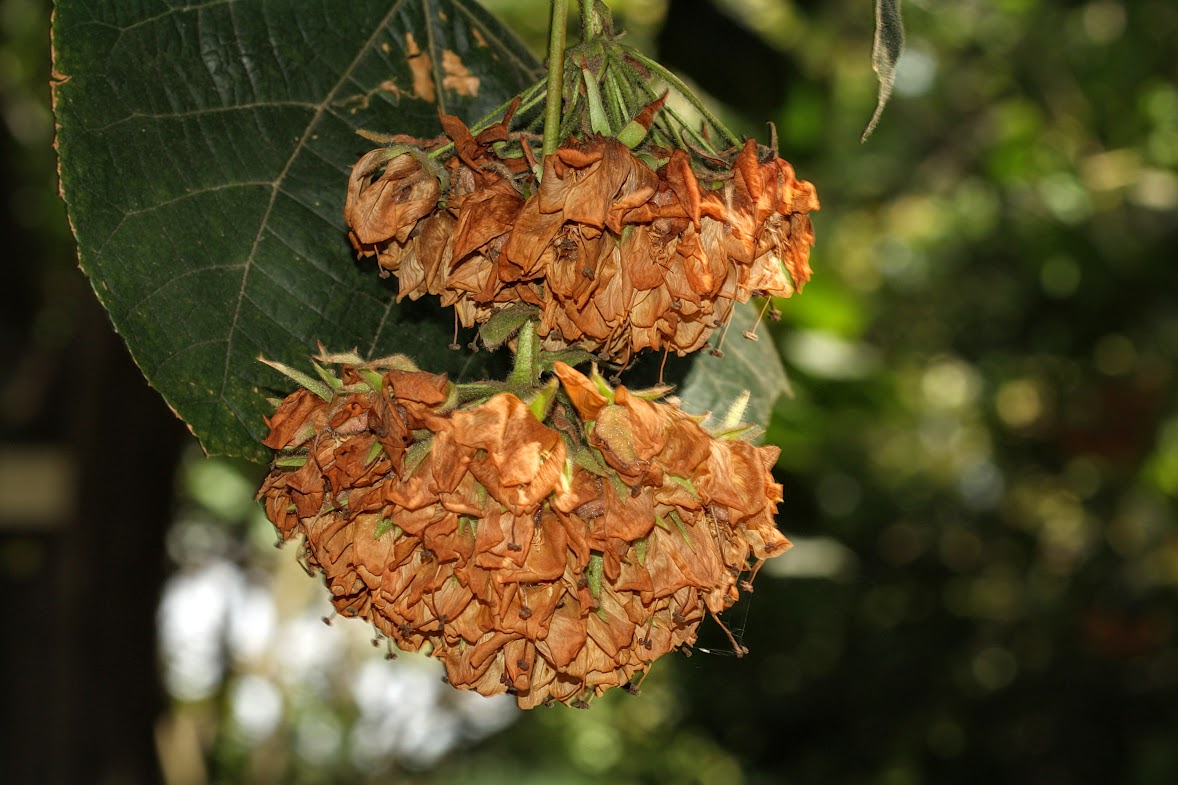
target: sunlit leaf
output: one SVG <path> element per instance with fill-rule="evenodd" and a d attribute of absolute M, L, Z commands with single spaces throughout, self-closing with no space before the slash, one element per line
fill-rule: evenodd
<path fill-rule="evenodd" d="M 534 79 L 537 65 L 523 47 L 481 8 L 465 0 L 264 3 L 259 0 L 195 3 L 58 0 L 54 24 L 54 100 L 59 126 L 60 176 L 84 271 L 145 375 L 210 452 L 261 458 L 265 393 L 290 391 L 291 383 L 256 361 L 257 356 L 307 370 L 318 341 L 335 352 L 355 348 L 366 357 L 405 352 L 431 371 L 472 372 L 470 353 L 450 352 L 451 321 L 433 305 L 395 305 L 395 282 L 379 280 L 373 265 L 355 262 L 346 239 L 342 210 L 348 169 L 372 144 L 356 135 L 358 129 L 433 137 L 439 133 L 438 108 L 474 121 Z"/>

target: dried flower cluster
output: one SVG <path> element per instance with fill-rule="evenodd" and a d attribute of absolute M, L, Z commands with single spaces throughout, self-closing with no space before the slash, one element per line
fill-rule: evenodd
<path fill-rule="evenodd" d="M 365 618 L 403 650 L 425 650 L 443 661 L 450 683 L 488 695 L 510 691 L 524 708 L 554 700 L 579 706 L 611 686 L 628 685 L 659 656 L 695 640 L 699 621 L 731 605 L 763 561 L 790 546 L 772 520 L 781 490 L 769 474 L 778 450 L 713 436 L 680 409 L 556 364 L 561 386 L 529 403 L 506 391 L 461 405 L 464 394 L 444 377 L 388 364 L 344 365 L 329 395 L 302 389 L 287 397 L 268 421 L 271 431 L 265 443 L 280 453 L 259 495 L 284 540 L 305 535 L 305 560 L 324 574 L 340 614 Z"/>
<path fill-rule="evenodd" d="M 521 301 L 541 308 L 538 332 L 549 351 L 578 346 L 608 361 L 624 363 L 639 349 L 667 349 L 683 354 L 702 348 L 715 328 L 728 322 L 734 302 L 745 302 L 753 295 L 789 296 L 810 278 L 809 251 L 814 238 L 808 213 L 819 208 L 813 185 L 796 177 L 790 164 L 770 154 L 763 155 L 753 140 L 724 159 L 708 161 L 719 169 L 698 177 L 688 152 L 656 150 L 658 170 L 615 138 L 596 137 L 569 140 L 544 162 L 538 183 L 526 143 L 519 158 L 499 154 L 509 139 L 510 112 L 505 120 L 475 136 L 456 118 L 443 115 L 443 125 L 456 151 L 444 164 L 433 162 L 421 148 L 376 149 L 363 157 L 352 170 L 345 212 L 354 247 L 363 255 L 375 255 L 382 270 L 398 276 L 401 298 L 440 294 L 443 305 L 453 305 L 463 326 L 485 323 L 496 310 Z"/>

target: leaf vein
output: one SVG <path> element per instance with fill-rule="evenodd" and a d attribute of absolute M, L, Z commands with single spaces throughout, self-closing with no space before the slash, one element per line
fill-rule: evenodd
<path fill-rule="evenodd" d="M 360 47 L 351 62 L 344 70 L 337 82 L 318 105 L 314 115 L 295 144 L 285 164 L 272 185 L 271 196 L 263 213 L 254 241 L 245 261 L 238 295 L 227 331 L 226 350 L 221 382 L 217 394 L 220 399 L 224 400 L 230 372 L 234 341 L 243 304 L 248 299 L 247 286 L 250 271 L 260 243 L 267 226 L 283 182 L 298 157 L 306 147 L 314 129 L 344 84 L 351 78 L 351 74 L 399 9 L 403 0 L 396 0 Z M 280 327 L 297 339 L 303 339 L 280 323 Z M 248 429 L 248 424 L 234 412 L 238 420 Z"/>

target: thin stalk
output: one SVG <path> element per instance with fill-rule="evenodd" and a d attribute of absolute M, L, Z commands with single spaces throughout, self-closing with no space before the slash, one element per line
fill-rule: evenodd
<path fill-rule="evenodd" d="M 562 120 L 558 136 L 561 140 L 568 136 L 577 134 L 581 129 L 577 127 L 578 121 L 582 120 L 585 110 L 582 108 L 584 101 L 578 90 L 573 91 L 574 98 L 569 109 Z"/>
<path fill-rule="evenodd" d="M 582 43 L 588 40 L 592 37 L 592 0 L 580 0 L 581 39 Z"/>
<path fill-rule="evenodd" d="M 581 37 L 583 43 L 601 36 L 604 30 L 602 19 L 596 8 L 597 0 L 581 0 L 580 4 L 581 20 Z"/>
<path fill-rule="evenodd" d="M 678 77 L 667 69 L 663 65 L 632 48 L 627 46 L 625 50 L 628 56 L 639 62 L 663 79 L 688 100 L 706 121 L 721 134 L 734 146 L 740 146 L 744 142 L 730 131 L 691 91 Z"/>
<path fill-rule="evenodd" d="M 682 134 L 688 134 L 699 147 L 714 155 L 719 155 L 712 145 L 675 110 L 669 106 L 664 106 L 650 132 L 655 133 L 659 126 L 665 124 L 664 133 L 669 134 L 671 146 L 682 145 Z M 623 57 L 618 59 L 621 65 L 617 68 L 633 78 L 624 78 L 620 80 L 627 88 L 636 85 L 646 97 L 633 96 L 629 99 L 636 103 L 640 102 L 648 103 L 659 98 L 661 93 L 655 90 L 649 81 L 641 77 L 631 64 L 626 63 Z"/>
<path fill-rule="evenodd" d="M 631 78 L 631 72 L 636 70 L 627 63 L 623 57 L 619 57 L 615 48 L 609 46 L 606 50 L 606 70 L 612 85 L 612 90 L 619 104 L 623 118 L 623 125 L 632 119 L 650 99 L 646 99 L 633 88 L 635 80 Z M 648 85 L 642 84 L 642 92 L 647 93 L 649 89 Z"/>
<path fill-rule="evenodd" d="M 517 111 L 517 116 L 523 115 L 541 100 L 544 81 L 540 80 L 528 87 L 518 96 L 522 101 Z M 471 134 L 476 135 L 501 118 L 503 114 L 515 99 L 513 97 L 469 127 Z M 449 153 L 455 146 L 452 141 L 428 153 L 430 158 L 436 159 Z"/>
<path fill-rule="evenodd" d="M 664 107 L 664 111 L 672 118 L 676 121 L 680 129 L 679 134 L 685 133 L 694 139 L 697 145 L 703 149 L 714 155 L 719 155 L 710 142 L 707 140 L 680 115 L 673 109 Z"/>
<path fill-rule="evenodd" d="M 543 143 L 543 157 L 554 154 L 559 146 L 560 134 L 567 19 L 567 0 L 552 0 L 552 12 L 548 51 L 548 66 Z"/>
<path fill-rule="evenodd" d="M 629 108 L 625 100 L 622 83 L 612 65 L 606 63 L 602 87 L 607 99 L 606 107 L 615 128 L 622 129 L 631 119 Z"/>
<path fill-rule="evenodd" d="M 673 108 L 665 105 L 651 130 L 652 134 L 657 132 L 660 124 L 666 124 L 665 133 L 670 135 L 669 146 L 682 145 L 682 137 L 685 133 L 692 138 L 699 147 L 714 155 L 719 155 L 710 142 L 706 139 L 693 127 Z M 639 79 L 633 82 L 641 87 L 642 91 L 646 94 L 646 101 L 649 102 L 657 99 L 660 95 L 647 81 Z"/>
<path fill-rule="evenodd" d="M 506 382 L 509 388 L 522 391 L 535 386 L 538 380 L 538 366 L 539 340 L 535 334 L 536 323 L 533 319 L 528 319 L 521 327 L 516 337 L 515 356 L 512 369 Z"/>

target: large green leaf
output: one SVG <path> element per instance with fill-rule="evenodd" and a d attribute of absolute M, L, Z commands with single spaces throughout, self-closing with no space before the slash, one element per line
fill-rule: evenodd
<path fill-rule="evenodd" d="M 535 60 L 493 18 L 467 0 L 217 0 L 185 3 L 160 0 L 58 0 L 54 20 L 54 92 L 62 188 L 78 244 L 81 265 L 147 378 L 210 451 L 262 459 L 264 394 L 287 390 L 288 382 L 255 360 L 260 355 L 303 368 L 317 341 L 334 350 L 356 347 L 367 356 L 404 351 L 432 370 L 462 373 L 471 356 L 445 349 L 451 341 L 450 315 L 427 305 L 393 304 L 394 284 L 378 279 L 374 266 L 353 261 L 341 216 L 347 170 L 370 144 L 354 133 L 359 128 L 432 137 L 438 133 L 437 108 L 473 120 L 496 107 L 536 76 Z"/>

